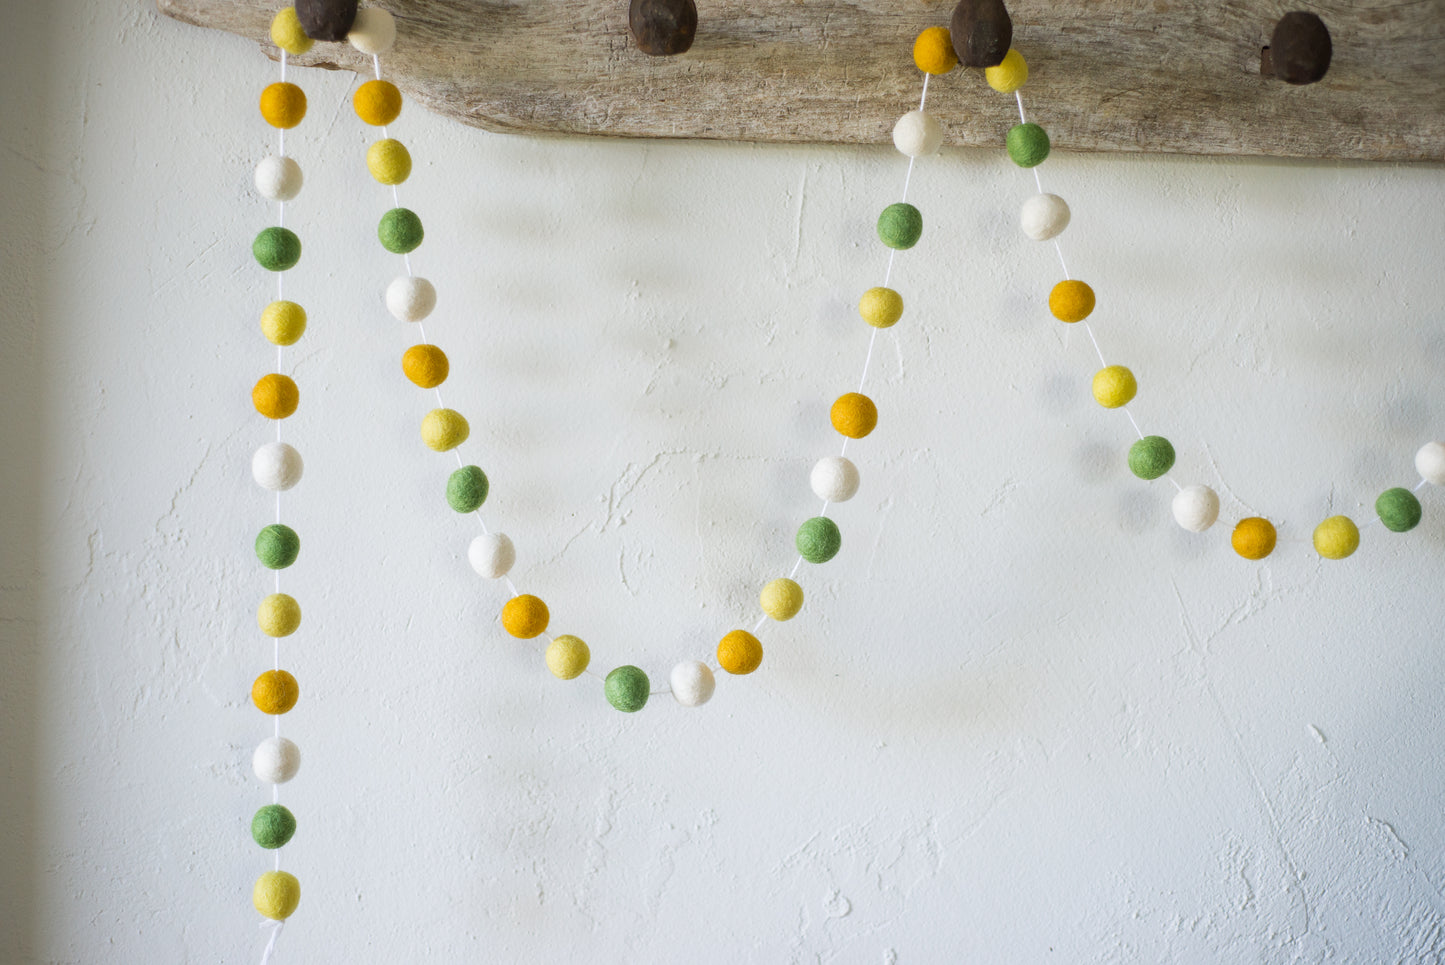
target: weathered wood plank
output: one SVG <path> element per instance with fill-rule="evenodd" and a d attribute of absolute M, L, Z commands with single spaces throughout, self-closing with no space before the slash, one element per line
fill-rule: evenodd
<path fill-rule="evenodd" d="M 665 59 L 641 54 L 627 40 L 627 0 L 386 0 L 398 20 L 399 39 L 383 68 L 411 97 L 437 112 L 492 131 L 806 142 L 885 143 L 893 123 L 918 97 L 920 74 L 911 66 L 911 41 L 923 27 L 948 24 L 951 0 L 709 0 L 701 3 L 696 41 L 688 54 Z M 1126 151 L 1381 160 L 1445 160 L 1445 0 L 1313 0 L 1308 6 L 1328 23 L 1335 42 L 1332 66 L 1322 83 L 1296 88 L 1260 74 L 1261 52 L 1277 19 L 1299 0 L 1013 0 L 1014 44 L 1032 65 L 1024 103 L 1062 151 Z M 1015 105 L 986 86 L 979 71 L 959 70 L 930 82 L 929 103 L 955 144 L 999 146 Z M 256 40 L 274 57 L 267 30 L 279 0 L 156 0 L 163 13 L 190 23 L 222 29 Z M 369 71 L 369 61 L 345 44 L 318 44 L 299 64 Z"/>

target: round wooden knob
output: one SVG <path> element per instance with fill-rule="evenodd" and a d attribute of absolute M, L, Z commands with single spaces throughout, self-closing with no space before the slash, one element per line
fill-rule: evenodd
<path fill-rule="evenodd" d="M 1328 29 L 1318 15 L 1309 12 L 1295 11 L 1285 14 L 1276 25 L 1270 39 L 1270 54 L 1274 75 L 1289 84 L 1302 85 L 1316 82 L 1323 78 L 1329 67 L 1332 55 L 1332 42 Z"/>
<path fill-rule="evenodd" d="M 357 0 L 295 0 L 295 11 L 305 34 L 313 40 L 328 41 L 344 41 L 355 20 L 358 4 Z"/>
<path fill-rule="evenodd" d="M 951 17 L 950 32 L 955 52 L 963 66 L 983 68 L 996 66 L 1001 63 L 1010 48 L 1012 37 L 1012 22 L 1002 0 L 960 0 Z"/>
<path fill-rule="evenodd" d="M 697 11 L 694 0 L 631 0 L 629 11 L 629 31 L 638 48 L 648 55 L 667 56 L 685 53 L 692 45 L 697 25 Z"/>

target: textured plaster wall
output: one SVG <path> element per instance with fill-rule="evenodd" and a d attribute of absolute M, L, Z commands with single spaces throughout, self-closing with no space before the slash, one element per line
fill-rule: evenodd
<path fill-rule="evenodd" d="M 838 561 L 804 571 L 805 613 L 766 634 L 764 666 L 692 712 L 663 699 L 634 717 L 607 709 L 595 683 L 560 684 L 495 622 L 503 596 L 464 564 L 470 530 L 440 500 L 447 464 L 416 441 L 426 402 L 397 372 L 410 332 L 384 314 L 377 293 L 396 268 L 372 234 L 386 199 L 361 166 L 366 137 L 345 104 L 351 76 L 304 74 L 312 111 L 292 143 L 309 179 L 292 219 L 308 247 L 290 288 L 314 319 L 293 361 L 304 403 L 288 429 L 309 471 L 284 504 L 306 547 L 285 583 L 306 606 L 306 627 L 282 649 L 304 692 L 286 723 L 306 762 L 283 796 L 302 823 L 285 861 L 305 888 L 277 962 L 1400 963 L 1445 958 L 1445 719 L 1441 712 L 1445 501 L 1426 491 L 1426 522 L 1404 538 L 1370 529 L 1355 559 L 1322 564 L 1303 540 L 1328 512 L 1366 517 L 1380 488 L 1410 483 L 1414 448 L 1445 433 L 1440 169 L 1058 155 L 1043 174 L 1074 205 L 1070 266 L 1101 292 L 1097 329 L 1108 353 L 1141 374 L 1137 416 L 1180 448 L 1179 479 L 1216 485 L 1230 514 L 1268 513 L 1288 540 L 1264 565 L 1235 559 L 1222 532 L 1194 538 L 1169 520 L 1167 484 L 1134 481 L 1123 466 L 1128 424 L 1089 400 L 1090 346 L 1039 308 L 1058 265 L 1013 228 L 1031 181 L 997 153 L 949 153 L 918 168 L 912 194 L 928 219 L 923 243 L 896 265 L 909 314 L 877 347 L 878 433 L 854 447 L 865 489 L 836 513 L 846 539 Z M 250 44 L 161 20 L 147 3 L 63 1 L 8 9 L 4 44 L 0 603 L 4 842 L 0 959 L 24 962 L 254 962 L 262 944 L 248 888 L 267 864 L 244 825 L 266 794 L 249 774 L 249 750 L 269 729 L 246 695 L 270 654 L 250 615 L 269 582 L 248 548 L 271 508 L 246 468 L 267 433 L 246 392 L 273 359 L 254 322 L 271 289 L 246 247 L 272 213 L 249 191 L 250 166 L 273 143 L 253 104 L 275 70 Z M 518 582 L 551 602 L 555 628 L 588 638 L 599 667 L 635 661 L 658 678 L 755 614 L 756 587 L 791 565 L 790 530 L 815 509 L 806 469 L 834 446 L 825 405 L 855 381 L 866 339 L 850 305 L 883 271 L 871 221 L 897 192 L 905 166 L 892 151 L 504 138 L 449 126 L 411 107 L 393 129 L 419 161 L 402 198 L 427 219 L 417 265 L 443 292 L 429 332 L 454 360 L 447 401 L 472 417 L 472 452 L 494 479 L 489 518 L 519 543 Z"/>

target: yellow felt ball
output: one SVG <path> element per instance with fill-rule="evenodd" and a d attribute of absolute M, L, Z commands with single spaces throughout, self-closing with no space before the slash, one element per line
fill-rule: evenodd
<path fill-rule="evenodd" d="M 375 141 L 367 150 L 367 167 L 374 179 L 385 185 L 397 185 L 406 181 L 412 170 L 412 159 L 408 150 L 400 141 L 390 138 Z"/>
<path fill-rule="evenodd" d="M 1250 517 L 1241 520 L 1236 526 L 1231 536 L 1231 544 L 1238 555 L 1248 560 L 1259 560 L 1268 556 L 1275 548 L 1277 537 L 1276 528 L 1267 520 L 1260 517 Z"/>
<path fill-rule="evenodd" d="M 785 621 L 792 618 L 800 611 L 804 601 L 803 591 L 795 581 L 787 578 L 778 578 L 766 584 L 760 595 L 760 604 L 765 613 L 774 620 Z"/>
<path fill-rule="evenodd" d="M 269 419 L 286 419 L 295 412 L 299 404 L 299 389 L 291 378 L 282 374 L 272 373 L 261 378 L 253 388 L 252 396 L 253 404 L 257 412 Z"/>
<path fill-rule="evenodd" d="M 270 342 L 279 346 L 288 346 L 297 342 L 305 332 L 307 321 L 306 311 L 297 303 L 283 300 L 270 302 L 262 312 L 260 323 L 263 334 Z"/>
<path fill-rule="evenodd" d="M 860 299 L 858 308 L 860 316 L 870 325 L 877 328 L 890 328 L 900 319 L 903 312 L 903 299 L 897 291 L 884 287 L 874 287 L 867 290 Z"/>
<path fill-rule="evenodd" d="M 1006 94 L 1013 93 L 1025 84 L 1028 78 L 1028 66 L 1022 55 L 1012 47 L 998 65 L 985 68 L 985 77 L 988 84 L 996 91 Z"/>
<path fill-rule="evenodd" d="M 264 714 L 277 715 L 286 713 L 295 706 L 299 698 L 299 684 L 293 675 L 283 670 L 272 670 L 259 675 L 253 683 L 251 694 L 254 705 Z"/>
<path fill-rule="evenodd" d="M 524 594 L 512 598 L 504 605 L 501 616 L 504 629 L 512 636 L 522 639 L 532 639 L 546 631 L 550 618 L 547 606 L 540 598 L 529 594 Z"/>
<path fill-rule="evenodd" d="M 356 113 L 363 122 L 375 126 L 385 126 L 396 120 L 402 109 L 402 97 L 396 86 L 385 80 L 371 80 L 359 86 L 353 97 L 353 106 Z"/>
<path fill-rule="evenodd" d="M 274 920 L 283 920 L 289 918 L 299 906 L 300 890 L 299 880 L 292 874 L 282 871 L 270 871 L 261 875 L 256 882 L 253 892 L 253 903 L 256 910 L 264 917 Z"/>
<path fill-rule="evenodd" d="M 917 37 L 913 49 L 914 61 L 919 70 L 932 75 L 948 74 L 959 62 L 953 46 L 949 29 L 941 26 L 924 29 Z"/>
<path fill-rule="evenodd" d="M 270 34 L 273 43 L 279 48 L 292 55 L 302 55 L 310 50 L 314 42 L 304 31 L 294 7 L 285 7 L 276 14 L 271 23 Z"/>
<path fill-rule="evenodd" d="M 307 102 L 304 92 L 297 85 L 286 82 L 277 82 L 269 85 L 263 90 L 260 100 L 260 111 L 265 121 L 275 128 L 290 129 L 300 124 L 306 114 Z"/>
<path fill-rule="evenodd" d="M 452 409 L 438 408 L 432 410 L 424 417 L 421 427 L 421 435 L 425 445 L 435 451 L 450 451 L 465 442 L 469 435 L 469 426 L 466 419 L 459 413 Z"/>
<path fill-rule="evenodd" d="M 548 668 L 555 677 L 564 680 L 571 680 L 585 672 L 590 660 L 590 651 L 586 643 L 576 636 L 562 635 L 555 638 L 545 651 L 545 658 Z"/>
<path fill-rule="evenodd" d="M 830 420 L 836 431 L 849 438 L 860 439 L 868 435 L 876 427 L 878 416 L 876 405 L 866 396 L 859 393 L 847 393 L 836 400 L 830 411 Z"/>
<path fill-rule="evenodd" d="M 1121 365 L 1111 365 L 1097 371 L 1093 379 L 1092 392 L 1095 399 L 1102 407 L 1113 409 L 1121 407 L 1133 400 L 1137 392 L 1137 381 L 1131 370 Z"/>
<path fill-rule="evenodd" d="M 716 655 L 721 668 L 732 674 L 743 675 L 753 672 L 760 666 L 763 655 L 761 643 L 754 635 L 744 630 L 734 630 L 725 635 L 718 645 Z"/>
<path fill-rule="evenodd" d="M 1351 555 L 1358 547 L 1360 538 L 1359 529 L 1351 519 L 1342 515 L 1336 515 L 1325 520 L 1316 527 L 1313 534 L 1313 545 L 1319 555 L 1325 558 L 1335 560 L 1343 559 Z"/>
<path fill-rule="evenodd" d="M 265 635 L 276 638 L 288 636 L 298 630 L 301 620 L 301 610 L 298 602 L 288 594 L 274 593 L 265 597 L 258 608 L 257 617 L 258 625 Z"/>
<path fill-rule="evenodd" d="M 1076 323 L 1088 317 L 1095 307 L 1095 295 L 1090 286 L 1079 280 L 1067 280 L 1058 283 L 1053 289 L 1049 297 L 1049 306 L 1053 315 L 1061 321 L 1068 323 Z"/>
<path fill-rule="evenodd" d="M 404 354 L 402 360 L 403 372 L 408 379 L 421 388 L 433 388 L 445 382 L 449 372 L 449 362 L 447 356 L 438 346 L 427 344 L 417 344 L 408 349 Z"/>

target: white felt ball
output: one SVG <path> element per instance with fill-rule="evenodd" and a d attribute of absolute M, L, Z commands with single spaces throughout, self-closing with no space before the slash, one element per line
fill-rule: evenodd
<path fill-rule="evenodd" d="M 376 7 L 368 7 L 357 10 L 352 26 L 347 35 L 348 42 L 356 49 L 365 55 L 377 55 L 387 52 L 394 44 L 396 37 L 396 27 L 394 17 L 386 10 Z"/>
<path fill-rule="evenodd" d="M 1171 508 L 1176 521 L 1183 529 L 1193 532 L 1203 532 L 1213 525 L 1218 518 L 1220 506 L 1218 496 L 1211 488 L 1201 485 L 1191 485 L 1180 490 L 1173 498 Z"/>
<path fill-rule="evenodd" d="M 285 783 L 295 777 L 299 770 L 301 759 L 299 748 L 295 743 L 285 738 L 273 737 L 262 741 L 253 752 L 253 770 L 258 779 L 264 783 L 271 784 Z"/>
<path fill-rule="evenodd" d="M 1421 478 L 1435 485 L 1445 485 L 1445 443 L 1437 442 L 1426 442 L 1417 452 L 1415 459 L 1415 466 Z"/>
<path fill-rule="evenodd" d="M 492 579 L 499 578 L 506 575 L 515 563 L 516 553 L 512 542 L 505 534 L 495 533 L 478 536 L 471 543 L 468 552 L 469 561 L 474 570 L 481 576 Z"/>
<path fill-rule="evenodd" d="M 893 141 L 898 151 L 911 158 L 918 158 L 936 153 L 942 145 L 944 134 L 942 127 L 933 116 L 921 110 L 913 110 L 903 115 L 897 122 L 893 130 Z"/>
<path fill-rule="evenodd" d="M 385 296 L 387 307 L 393 316 L 399 320 L 409 322 L 417 322 L 426 318 L 433 310 L 436 304 L 437 294 L 431 282 L 424 278 L 412 276 L 399 276 L 388 285 Z"/>
<path fill-rule="evenodd" d="M 814 465 L 810 478 L 811 488 L 818 497 L 830 503 L 844 502 L 852 498 L 858 490 L 860 479 L 856 466 L 849 460 L 840 456 L 822 458 Z"/>
<path fill-rule="evenodd" d="M 252 460 L 252 470 L 254 479 L 262 488 L 276 492 L 289 490 L 300 481 L 303 471 L 303 461 L 299 452 L 287 443 L 273 442 L 264 445 L 257 449 Z"/>
<path fill-rule="evenodd" d="M 1031 196 L 1024 204 L 1021 210 L 1021 226 L 1025 234 L 1033 240 L 1044 241 L 1056 237 L 1069 225 L 1071 215 L 1069 207 L 1063 199 L 1053 194 L 1042 193 Z"/>
<path fill-rule="evenodd" d="M 260 194 L 269 200 L 281 202 L 290 201 L 298 195 L 303 185 L 303 176 L 299 164 L 292 158 L 272 155 L 265 158 L 257 165 L 254 175 L 255 184 Z"/>
<path fill-rule="evenodd" d="M 671 690 L 676 700 L 684 706 L 691 707 L 699 706 L 707 702 L 715 691 L 715 678 L 711 669 L 705 663 L 690 661 L 681 663 L 674 667 L 670 675 Z"/>

